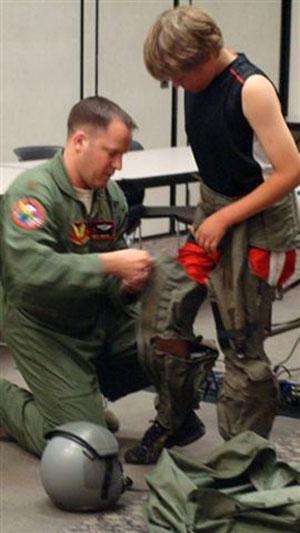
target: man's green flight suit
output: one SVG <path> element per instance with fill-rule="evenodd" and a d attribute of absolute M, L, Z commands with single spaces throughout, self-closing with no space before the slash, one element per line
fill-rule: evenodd
<path fill-rule="evenodd" d="M 4 339 L 13 353 L 17 366 L 28 385 L 31 393 L 0 378 L 0 423 L 25 449 L 40 455 L 45 445 L 44 435 L 47 430 L 62 423 L 82 419 L 105 425 L 101 393 L 112 400 L 144 387 L 148 383 L 136 359 L 136 305 L 129 302 L 119 288 L 119 280 L 102 272 L 98 253 L 118 250 L 126 247 L 123 237 L 127 212 L 126 200 L 116 183 L 110 182 L 105 191 L 95 191 L 90 215 L 78 199 L 58 154 L 52 160 L 19 176 L 2 199 L 0 227 L 0 255 L 4 318 Z"/>

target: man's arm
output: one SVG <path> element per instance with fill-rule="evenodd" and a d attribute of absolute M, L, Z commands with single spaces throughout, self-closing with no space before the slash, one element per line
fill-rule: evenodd
<path fill-rule="evenodd" d="M 280 104 L 273 86 L 263 75 L 253 75 L 245 83 L 242 90 L 242 105 L 244 114 L 261 144 L 273 168 L 273 173 L 267 180 L 246 196 L 223 208 L 205 220 L 199 227 L 196 233 L 197 242 L 208 251 L 214 251 L 223 236 L 230 227 L 270 207 L 294 189 L 300 182 L 300 158 L 295 144 L 281 113 Z"/>
<path fill-rule="evenodd" d="M 104 273 L 113 275 L 121 279 L 121 289 L 127 292 L 140 292 L 145 288 L 153 266 L 153 260 L 149 253 L 144 250 L 128 249 L 124 237 L 124 235 L 127 224 L 128 205 L 124 194 L 120 187 L 114 182 L 110 182 L 108 188 L 113 195 L 115 200 L 117 199 L 118 215 L 119 223 L 117 229 L 117 237 L 114 246 L 114 251 L 101 253 L 99 257 L 100 266 Z"/>
<path fill-rule="evenodd" d="M 1 213 L 3 217 L 1 221 L 1 252 L 3 256 L 1 260 L 5 265 L 6 275 L 13 280 L 20 296 L 24 300 L 28 298 L 47 298 L 48 302 L 57 303 L 63 300 L 73 299 L 74 293 L 81 297 L 99 290 L 110 274 L 127 281 L 141 275 L 144 281 L 150 274 L 153 261 L 149 254 L 144 250 L 125 249 L 108 252 L 78 253 L 69 250 L 67 245 L 63 252 L 60 242 L 63 223 L 54 208 L 52 197 L 48 190 L 39 183 L 38 191 L 33 191 L 25 186 L 20 187 L 17 181 L 6 194 L 1 203 Z M 14 213 L 19 213 L 19 203 L 24 204 L 24 209 L 31 207 L 26 203 L 30 200 L 35 202 L 35 206 L 39 209 L 39 223 L 32 227 L 28 224 L 23 223 Z"/>

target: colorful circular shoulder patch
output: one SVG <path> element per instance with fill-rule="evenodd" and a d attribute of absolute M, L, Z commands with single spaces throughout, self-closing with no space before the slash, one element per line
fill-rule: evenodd
<path fill-rule="evenodd" d="M 25 197 L 20 199 L 13 205 L 11 209 L 12 219 L 16 225 L 29 230 L 36 229 L 42 226 L 46 218 L 44 207 L 42 206 L 40 202 L 32 198 Z"/>

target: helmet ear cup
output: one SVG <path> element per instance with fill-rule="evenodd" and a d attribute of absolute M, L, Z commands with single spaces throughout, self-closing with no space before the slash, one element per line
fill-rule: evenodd
<path fill-rule="evenodd" d="M 92 423 L 84 422 L 75 422 L 62 425 L 49 432 L 46 436 L 48 442 L 41 459 L 41 477 L 43 485 L 52 502 L 61 509 L 72 511 L 92 511 L 103 510 L 113 505 L 118 500 L 126 485 L 118 455 L 119 449 L 118 444 L 114 436 L 105 428 Z"/>

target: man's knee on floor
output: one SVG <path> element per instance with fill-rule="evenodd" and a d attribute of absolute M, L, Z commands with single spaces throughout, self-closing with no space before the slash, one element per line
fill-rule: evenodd
<path fill-rule="evenodd" d="M 47 444 L 47 434 L 52 431 L 56 428 L 64 424 L 71 422 L 75 422 L 82 421 L 91 422 L 104 427 L 107 427 L 104 411 L 102 409 L 96 415 L 92 413 L 86 413 L 78 411 L 77 413 L 73 412 L 63 412 L 53 413 L 50 420 L 46 418 L 42 418 L 42 423 L 39 429 L 35 433 L 33 428 L 32 432 L 31 439 L 34 444 L 34 448 L 30 450 L 37 455 L 41 456 Z"/>

